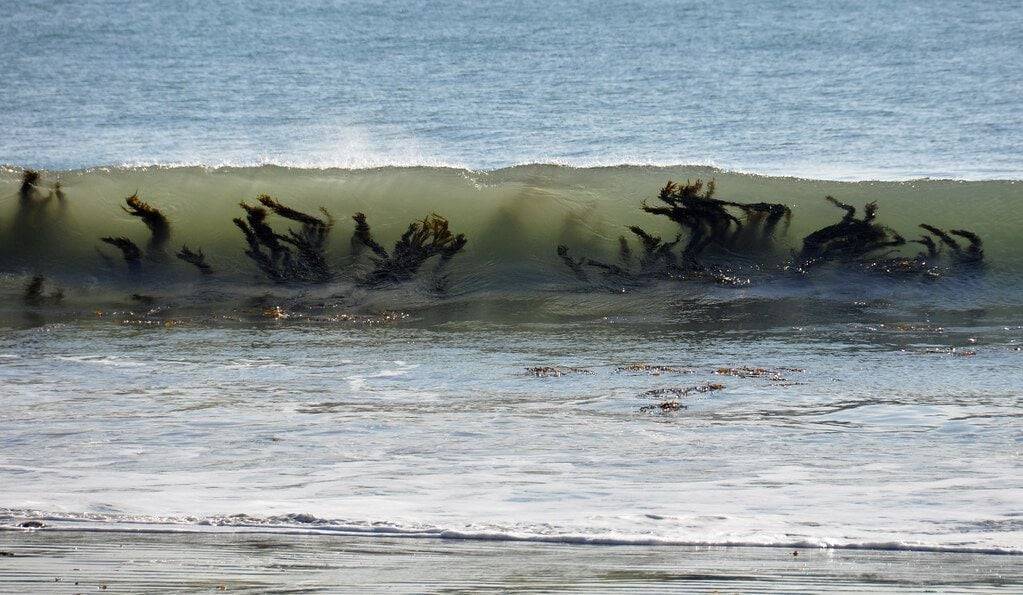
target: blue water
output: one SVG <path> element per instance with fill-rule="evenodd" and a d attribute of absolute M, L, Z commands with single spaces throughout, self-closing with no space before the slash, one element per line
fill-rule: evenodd
<path fill-rule="evenodd" d="M 1023 302 L 1019 203 L 1023 177 L 1023 5 L 1017 2 L 701 3 L 541 2 L 527 3 L 89 2 L 4 5 L 0 24 L 0 173 L 0 531 L 18 530 L 26 519 L 66 528 L 152 527 L 187 531 L 258 530 L 620 544 L 813 546 L 1021 554 L 1023 548 L 1020 471 Z M 732 214 L 701 260 L 735 275 L 675 268 L 643 276 L 639 237 L 692 242 L 700 228 L 647 209 L 667 180 L 710 179 Z M 985 257 L 968 259 L 949 241 L 934 255 L 911 243 L 856 260 L 813 265 L 799 256 L 805 237 L 851 228 L 916 241 L 923 223 L 950 231 Z M 434 212 L 469 243 L 416 269 L 401 263 Z M 335 223 L 316 226 L 280 207 L 258 228 L 255 200 L 262 192 Z M 776 226 L 734 209 L 759 201 L 782 204 L 791 213 Z M 302 278 L 267 238 L 294 246 L 297 262 L 323 261 Z M 125 209 L 135 193 L 164 216 L 160 226 Z M 174 256 L 184 244 L 202 252 L 211 275 Z M 360 232 L 353 215 L 363 212 L 381 251 L 367 252 Z M 365 282 L 398 262 L 402 287 Z M 864 218 L 850 226 L 825 194 L 855 206 Z M 129 165 L 267 165 L 295 167 L 93 167 Z M 924 176 L 985 180 L 884 182 Z M 459 166 L 367 169 L 379 165 Z"/>
<path fill-rule="evenodd" d="M 93 0 L 69 3 L 27 2 L 8 6 L 0 23 L 4 76 L 0 96 L 0 162 L 55 168 L 131 163 L 248 164 L 270 162 L 303 165 L 449 164 L 476 168 L 551 161 L 583 165 L 617 163 L 710 163 L 729 169 L 830 178 L 897 178 L 939 176 L 988 179 L 1023 177 L 1023 5 L 1017 2 L 749 2 L 403 2 L 137 2 L 130 4 Z"/>

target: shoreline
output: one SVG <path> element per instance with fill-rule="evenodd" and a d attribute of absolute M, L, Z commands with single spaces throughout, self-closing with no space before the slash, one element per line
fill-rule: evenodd
<path fill-rule="evenodd" d="M 951 545 L 890 542 L 861 542 L 835 543 L 800 540 L 761 543 L 749 541 L 708 541 L 672 539 L 660 537 L 609 537 L 571 533 L 549 535 L 502 533 L 490 531 L 476 532 L 439 528 L 414 529 L 370 523 L 366 525 L 340 524 L 313 521 L 307 526 L 282 524 L 224 523 L 197 523 L 116 521 L 107 526 L 63 521 L 47 516 L 37 518 L 25 517 L 30 525 L 0 525 L 0 534 L 38 532 L 95 534 L 182 535 L 232 535 L 279 536 L 400 540 L 431 540 L 443 542 L 475 542 L 501 544 L 523 544 L 620 548 L 707 548 L 827 551 L 902 552 L 921 554 L 945 554 L 1012 557 L 1023 556 L 1023 550 L 1005 546 L 975 547 Z"/>
<path fill-rule="evenodd" d="M 854 589 L 901 591 L 949 587 L 965 591 L 981 591 L 1023 585 L 1023 571 L 1014 556 L 867 550 L 824 550 L 759 547 L 683 547 L 661 546 L 599 547 L 569 544 L 325 535 L 310 539 L 308 535 L 253 533 L 152 533 L 133 531 L 0 531 L 0 591 L 79 592 L 92 589 L 107 592 L 211 591 L 257 592 L 276 591 L 328 592 L 337 590 L 418 592 L 457 589 L 480 591 L 536 590 L 692 590 L 725 589 L 731 591 Z"/>

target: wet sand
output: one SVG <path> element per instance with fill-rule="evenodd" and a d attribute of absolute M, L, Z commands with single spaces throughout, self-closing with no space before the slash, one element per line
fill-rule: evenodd
<path fill-rule="evenodd" d="M 116 593 L 161 592 L 271 592 L 275 593 L 372 592 L 645 591 L 805 592 L 810 591 L 1017 591 L 1023 587 L 1023 567 L 1020 556 L 900 551 L 709 547 L 588 546 L 482 541 L 223 532 L 186 533 L 41 530 L 0 531 L 0 592 Z"/>

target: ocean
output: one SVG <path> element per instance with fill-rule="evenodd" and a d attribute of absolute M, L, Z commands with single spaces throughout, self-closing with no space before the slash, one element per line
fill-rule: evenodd
<path fill-rule="evenodd" d="M 627 575 L 628 588 L 699 579 L 703 588 L 727 583 L 742 563 L 779 571 L 772 556 L 815 553 L 812 569 L 880 588 L 1018 586 L 1023 579 L 1005 560 L 1023 552 L 1023 9 L 1016 2 L 133 2 L 23 3 L 0 20 L 0 586 L 29 588 L 55 567 L 70 577 L 83 563 L 51 541 L 63 536 L 104 557 L 113 542 L 154 549 L 153 557 L 187 542 L 206 552 L 212 569 L 252 535 L 312 559 L 335 547 L 413 556 L 419 547 L 448 549 L 467 569 L 481 556 L 510 556 L 508 575 L 489 587 L 505 590 L 537 557 L 589 560 L 593 576 L 558 576 L 562 587 L 615 585 L 600 569 L 640 549 L 652 575 Z M 946 574 L 910 573 L 899 583 L 884 583 L 892 564 L 944 565 Z M 409 590 L 415 578 L 389 569 L 377 587 Z M 666 578 L 674 551 L 697 556 Z M 447 580 L 469 588 L 478 574 Z"/>

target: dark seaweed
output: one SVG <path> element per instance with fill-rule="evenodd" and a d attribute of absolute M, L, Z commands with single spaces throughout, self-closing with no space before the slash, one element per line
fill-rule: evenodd
<path fill-rule="evenodd" d="M 370 286 L 379 287 L 399 284 L 412 279 L 427 260 L 439 255 L 439 260 L 434 273 L 439 273 L 456 254 L 463 250 L 468 241 L 464 234 L 455 235 L 450 231 L 448 220 L 434 213 L 421 220 L 412 222 L 390 252 L 373 239 L 371 231 L 364 214 L 357 213 L 352 217 L 356 222 L 356 228 L 352 240 L 353 244 L 360 244 L 373 252 L 374 269 L 364 278 L 363 283 Z"/>
<path fill-rule="evenodd" d="M 934 226 L 920 223 L 920 227 L 937 237 L 943 245 L 949 248 L 956 263 L 976 263 L 982 261 L 984 257 L 982 240 L 976 233 L 963 229 L 954 229 L 946 232 Z M 952 235 L 968 240 L 969 244 L 965 249 Z M 931 252 L 937 256 L 938 250 L 930 239 Z M 928 237 L 923 235 L 921 239 Z"/>
<path fill-rule="evenodd" d="M 142 253 L 138 246 L 131 240 L 125 237 L 102 237 L 101 241 L 117 248 L 121 251 L 124 261 L 133 269 L 138 267 L 141 261 Z"/>
<path fill-rule="evenodd" d="M 170 236 L 170 225 L 168 220 L 162 212 L 140 199 L 137 193 L 125 198 L 126 206 L 121 208 L 127 213 L 142 220 L 151 233 L 149 245 L 150 249 L 161 249 L 166 243 Z"/>
<path fill-rule="evenodd" d="M 40 305 L 46 303 L 58 303 L 64 299 L 64 293 L 60 288 L 56 288 L 48 294 L 44 293 L 45 277 L 38 275 L 31 279 L 25 287 L 23 294 L 23 301 L 29 305 Z"/>
<path fill-rule="evenodd" d="M 31 169 L 27 169 L 23 172 L 21 185 L 19 189 L 19 197 L 22 204 L 30 202 L 34 197 L 36 193 L 36 186 L 41 180 L 41 174 L 37 171 Z"/>
<path fill-rule="evenodd" d="M 273 281 L 282 283 L 297 282 L 323 283 L 333 278 L 326 258 L 326 243 L 335 221 L 326 210 L 321 208 L 324 219 L 287 207 L 268 195 L 261 195 L 257 199 L 261 206 L 251 206 L 243 202 L 239 204 L 246 212 L 246 219 L 237 218 L 232 221 L 244 234 L 248 247 L 245 253 Z M 277 234 L 266 221 L 270 212 L 301 224 L 298 231 L 289 228 L 286 234 Z"/>
<path fill-rule="evenodd" d="M 712 244 L 734 251 L 742 247 L 759 252 L 769 245 L 779 222 L 791 219 L 791 210 L 784 205 L 769 203 L 740 203 L 715 199 L 715 183 L 696 180 L 681 185 L 670 181 L 658 193 L 659 205 L 652 206 L 644 202 L 641 208 L 647 213 L 666 217 L 684 229 L 672 241 L 666 241 L 635 225 L 627 228 L 639 242 L 642 252 L 637 261 L 626 236 L 619 237 L 619 264 L 615 265 L 589 258 L 571 258 L 567 246 L 558 246 L 558 255 L 580 280 L 589 280 L 583 267 L 600 269 L 605 277 L 620 282 L 641 282 L 657 279 L 699 278 L 720 283 L 735 284 L 741 281 L 721 271 L 711 271 L 699 259 Z M 687 240 L 680 253 L 674 250 L 683 240 Z M 738 209 L 744 218 L 732 214 L 728 209 Z"/>
<path fill-rule="evenodd" d="M 826 200 L 846 212 L 841 221 L 813 232 L 804 238 L 802 250 L 799 257 L 803 267 L 819 263 L 832 261 L 847 262 L 861 261 L 879 250 L 901 246 L 907 241 L 892 229 L 876 222 L 878 207 L 876 201 L 864 205 L 864 217 L 856 218 L 856 207 L 840 202 L 833 197 L 827 195 Z"/>
<path fill-rule="evenodd" d="M 213 273 L 212 267 L 205 262 L 205 256 L 202 250 L 200 249 L 196 252 L 191 251 L 187 245 L 183 245 L 181 249 L 175 256 L 185 262 L 193 265 L 200 270 L 203 275 L 208 275 Z"/>

